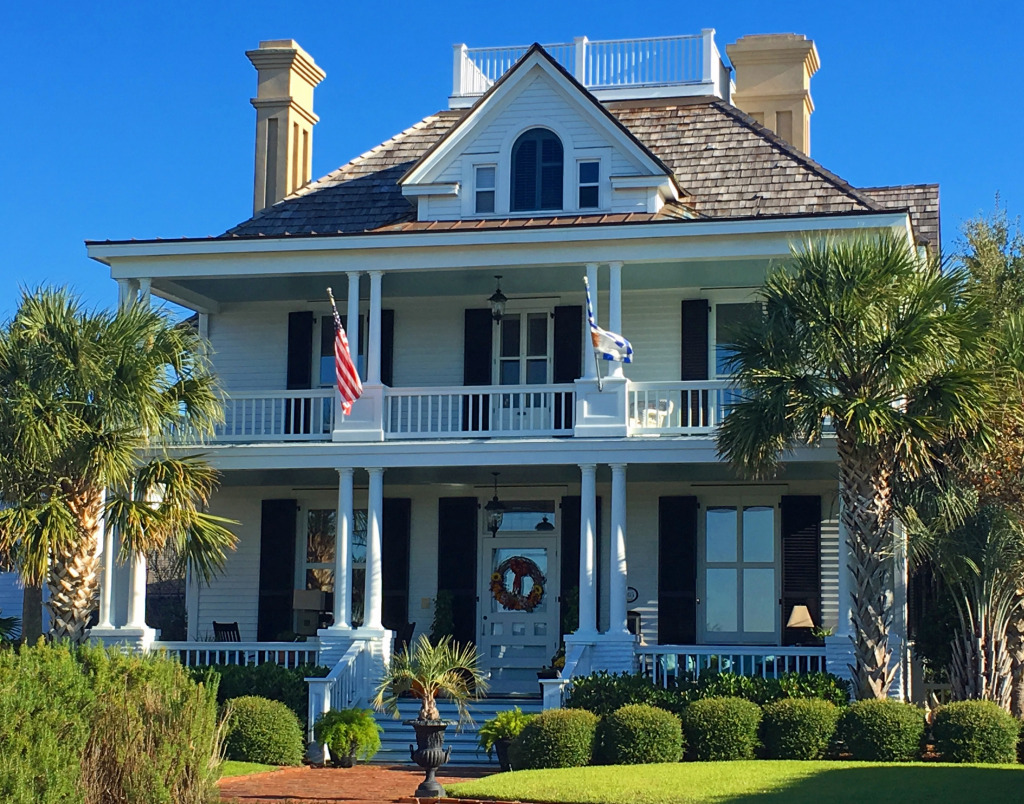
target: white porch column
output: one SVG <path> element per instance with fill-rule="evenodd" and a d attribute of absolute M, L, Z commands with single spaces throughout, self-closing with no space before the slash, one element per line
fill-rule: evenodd
<path fill-rule="evenodd" d="M 147 577 L 147 562 L 144 553 L 138 553 L 131 560 L 129 580 L 129 596 L 126 627 L 145 629 Z"/>
<path fill-rule="evenodd" d="M 98 628 L 104 629 L 113 627 L 112 618 L 112 609 L 114 570 L 114 554 L 115 550 L 113 530 L 103 518 L 100 523 L 103 535 L 102 545 L 103 565 L 103 574 L 101 580 L 100 591 Z M 103 505 L 106 497 L 105 491 L 102 498 Z"/>
<path fill-rule="evenodd" d="M 381 561 L 382 539 L 383 477 L 384 470 L 380 468 L 367 468 L 369 477 L 367 531 L 365 591 L 364 600 L 364 628 L 378 630 L 382 629 L 382 570 Z"/>
<path fill-rule="evenodd" d="M 138 280 L 139 286 L 139 303 L 145 306 L 149 306 L 151 298 L 151 288 L 152 280 L 149 278 L 141 278 Z"/>
<path fill-rule="evenodd" d="M 621 278 L 622 262 L 618 261 L 609 263 L 610 274 L 609 295 L 609 309 L 608 330 L 622 336 L 621 303 Z M 624 377 L 623 362 L 613 362 L 610 377 Z"/>
<path fill-rule="evenodd" d="M 584 321 L 583 334 L 583 372 L 582 379 L 593 381 L 597 379 L 597 370 L 589 325 Z M 591 305 L 595 322 L 598 322 L 598 263 L 586 263 L 586 273 L 590 291 Z"/>
<path fill-rule="evenodd" d="M 350 353 L 358 368 L 358 359 L 360 346 L 359 335 L 359 310 L 360 272 L 348 272 L 347 314 L 346 335 L 348 340 Z"/>
<path fill-rule="evenodd" d="M 118 304 L 119 308 L 123 308 L 133 303 L 137 300 L 138 290 L 139 285 L 138 280 L 130 279 L 118 279 Z"/>
<path fill-rule="evenodd" d="M 381 289 L 382 271 L 370 271 L 370 294 L 368 356 L 367 385 L 381 385 L 381 305 Z"/>
<path fill-rule="evenodd" d="M 609 568 L 609 633 L 618 634 L 628 634 L 626 604 L 627 584 L 626 535 L 626 464 L 611 464 L 612 479 L 611 500 L 611 546 Z"/>
<path fill-rule="evenodd" d="M 596 539 L 596 464 L 581 464 L 581 517 L 580 540 L 579 610 L 579 626 L 575 634 L 592 636 L 596 634 Z"/>
<path fill-rule="evenodd" d="M 350 548 L 354 501 L 353 480 L 354 472 L 353 468 L 339 468 L 339 492 L 336 522 L 336 533 L 334 582 L 333 628 L 346 630 L 351 628 L 351 587 L 352 571 L 350 557 Z"/>

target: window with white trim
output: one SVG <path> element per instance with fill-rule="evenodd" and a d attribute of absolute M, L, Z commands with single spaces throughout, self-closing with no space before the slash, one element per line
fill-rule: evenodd
<path fill-rule="evenodd" d="M 302 565 L 303 588 L 333 594 L 335 589 L 334 572 L 337 515 L 335 509 L 308 509 L 306 513 L 306 548 Z M 366 553 L 367 510 L 358 508 L 354 513 L 349 556 L 352 566 L 352 625 L 362 624 Z"/>
<path fill-rule="evenodd" d="M 512 147 L 511 158 L 511 192 L 510 211 L 559 210 L 563 209 L 564 151 L 560 138 L 550 130 L 542 128 L 533 128 L 520 135 Z"/>
<path fill-rule="evenodd" d="M 595 209 L 600 207 L 600 160 L 580 160 L 578 164 L 578 205 L 580 209 Z"/>
<path fill-rule="evenodd" d="M 496 170 L 496 165 L 477 165 L 475 169 L 474 185 L 475 191 L 475 212 L 479 214 L 487 214 L 495 212 Z"/>

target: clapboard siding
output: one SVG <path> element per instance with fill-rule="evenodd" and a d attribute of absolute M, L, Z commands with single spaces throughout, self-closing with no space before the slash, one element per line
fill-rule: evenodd
<path fill-rule="evenodd" d="M 821 591 L 822 623 L 824 627 L 836 628 L 838 623 L 839 595 L 839 561 L 840 551 L 838 518 L 824 510 L 821 526 Z M 826 494 L 823 498 L 823 509 L 827 509 L 830 496 Z"/>
<path fill-rule="evenodd" d="M 209 336 L 213 349 L 213 363 L 222 387 L 227 391 L 284 390 L 286 386 L 288 313 L 302 308 L 297 303 L 293 306 L 260 304 L 231 306 L 209 317 Z"/>
<path fill-rule="evenodd" d="M 622 334 L 629 339 L 634 349 L 634 362 L 625 367 L 625 375 L 636 382 L 673 381 L 679 379 L 680 351 L 680 301 L 684 296 L 683 291 L 665 292 L 638 291 L 622 293 Z"/>
<path fill-rule="evenodd" d="M 18 580 L 17 574 L 12 572 L 0 572 L 0 616 L 7 617 L 21 617 L 22 612 L 23 590 Z"/>
<path fill-rule="evenodd" d="M 485 303 L 482 299 L 474 297 L 433 297 L 425 298 L 386 300 L 386 306 L 395 310 L 394 387 L 441 386 L 461 386 L 463 371 L 463 310 L 469 307 L 478 307 Z"/>

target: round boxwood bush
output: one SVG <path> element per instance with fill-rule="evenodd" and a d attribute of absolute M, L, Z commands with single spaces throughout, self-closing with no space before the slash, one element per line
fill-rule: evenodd
<path fill-rule="evenodd" d="M 773 759 L 815 760 L 823 757 L 835 733 L 840 712 L 834 704 L 821 699 L 785 699 L 765 705 L 762 713 L 761 736 L 767 757 Z"/>
<path fill-rule="evenodd" d="M 275 765 L 300 765 L 304 746 L 301 726 L 295 714 L 283 703 L 255 696 L 245 696 L 231 700 L 231 709 L 224 749 L 227 759 Z"/>
<path fill-rule="evenodd" d="M 592 758 L 598 717 L 589 711 L 574 709 L 547 710 L 532 719 L 511 744 L 509 750 L 509 759 L 514 770 L 528 769 L 580 767 L 590 764 Z"/>
<path fill-rule="evenodd" d="M 912 705 L 886 699 L 869 699 L 855 702 L 840 717 L 837 734 L 854 759 L 870 761 L 910 761 L 918 758 L 925 725 L 924 712 Z"/>
<path fill-rule="evenodd" d="M 680 718 L 669 712 L 649 705 L 631 704 L 622 707 L 602 719 L 598 728 L 601 760 L 608 764 L 640 764 L 678 762 L 682 756 L 683 742 Z"/>
<path fill-rule="evenodd" d="M 933 730 L 936 750 L 944 761 L 978 763 L 1012 763 L 1016 761 L 1016 752 L 1019 733 L 1019 725 L 1015 718 L 992 701 L 969 700 L 952 703 L 939 709 L 934 719 Z"/>
<path fill-rule="evenodd" d="M 756 704 L 740 698 L 723 697 L 719 698 L 707 698 L 693 702 L 685 710 L 683 720 L 686 742 L 696 759 L 702 761 L 719 761 L 752 759 L 758 743 L 758 730 L 761 718 L 761 710 Z"/>

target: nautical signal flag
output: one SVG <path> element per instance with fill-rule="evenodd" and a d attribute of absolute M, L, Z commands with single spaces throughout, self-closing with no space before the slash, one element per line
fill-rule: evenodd
<path fill-rule="evenodd" d="M 328 288 L 335 328 L 334 351 L 334 359 L 337 385 L 341 398 L 341 406 L 344 415 L 350 415 L 353 402 L 360 397 L 363 391 L 360 379 L 350 353 L 348 340 L 334 301 L 333 295 L 330 288 Z"/>
<path fill-rule="evenodd" d="M 591 301 L 589 283 L 585 275 L 583 279 L 586 291 L 587 315 L 591 333 L 591 338 L 596 355 L 606 360 L 627 363 L 632 363 L 633 349 L 629 341 L 622 336 L 603 329 L 597 326 L 594 316 Z"/>

